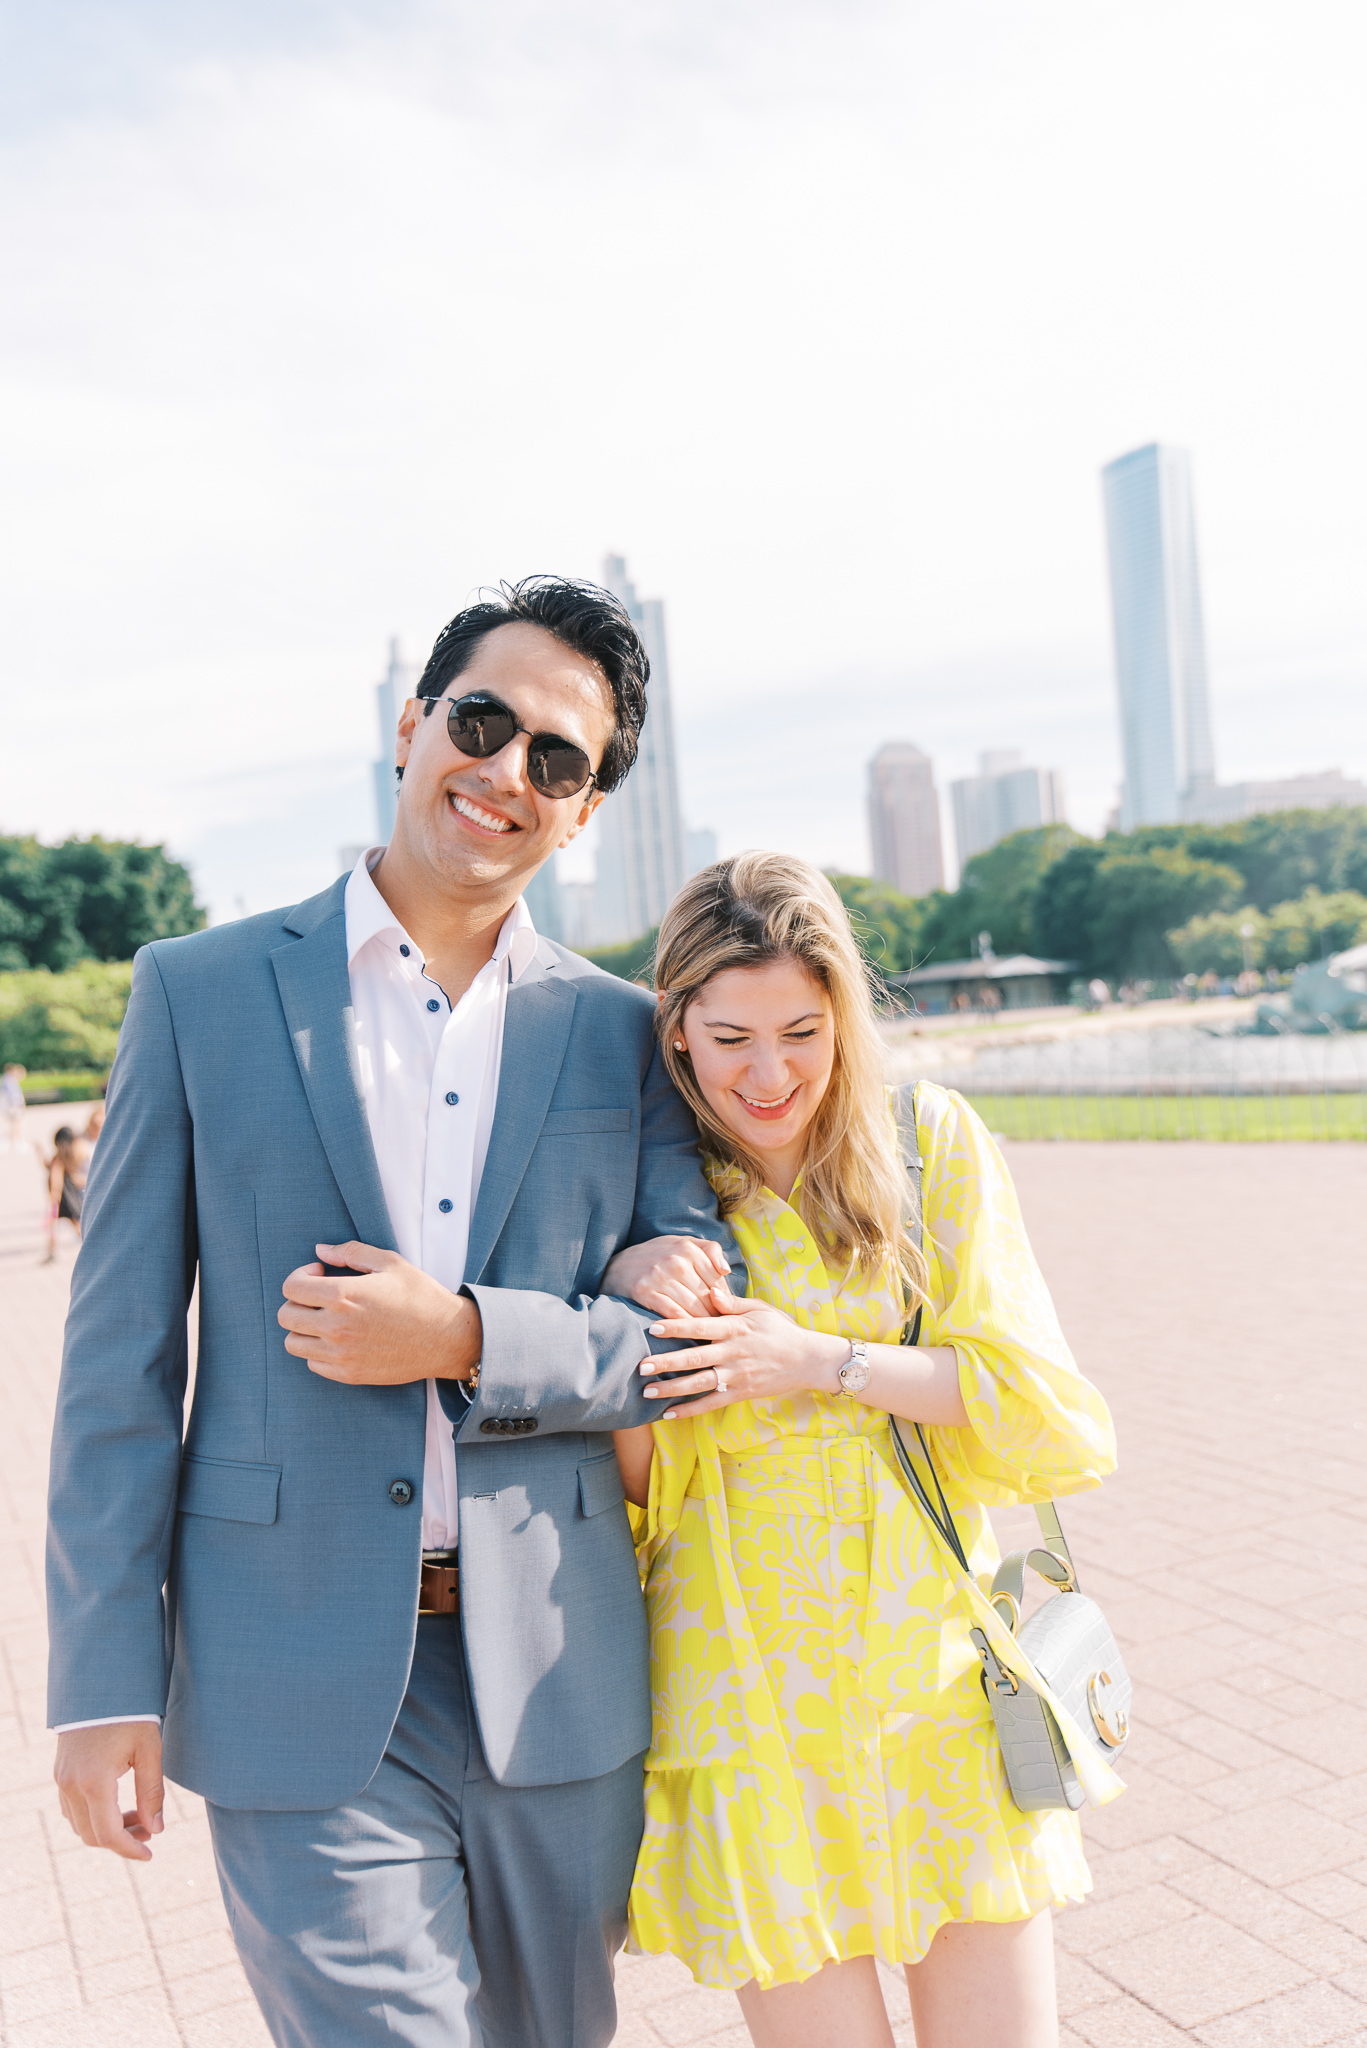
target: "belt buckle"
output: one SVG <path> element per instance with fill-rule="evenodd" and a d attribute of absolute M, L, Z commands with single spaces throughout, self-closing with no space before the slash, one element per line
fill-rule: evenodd
<path fill-rule="evenodd" d="M 425 1553 L 420 1562 L 419 1615 L 448 1616 L 460 1612 L 458 1551 L 449 1550 Z M 424 1605 L 424 1594 L 430 1603 Z"/>

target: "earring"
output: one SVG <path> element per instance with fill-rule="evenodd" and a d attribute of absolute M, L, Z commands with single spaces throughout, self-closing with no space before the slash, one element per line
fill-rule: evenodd
<path fill-rule="evenodd" d="M 684 1052 L 686 1049 L 682 1040 L 675 1040 L 673 1049 L 677 1052 Z"/>

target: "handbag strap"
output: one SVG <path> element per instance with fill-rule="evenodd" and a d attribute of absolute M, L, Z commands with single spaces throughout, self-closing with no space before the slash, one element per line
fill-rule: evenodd
<path fill-rule="evenodd" d="M 922 1508 L 964 1570 L 969 1570 L 966 1554 L 941 1486 L 922 1426 L 892 1416 L 892 1443 L 904 1474 Z M 907 1231 L 918 1250 L 922 1249 L 924 1234 L 923 1168 L 917 1136 L 916 1083 L 905 1083 L 895 1089 L 893 1105 L 908 1188 Z M 1046 1548 L 1063 1557 L 1077 1587 L 1076 1567 L 1060 1523 L 1055 1501 L 1035 1503 L 1035 1513 Z M 931 1476 L 940 1507 L 937 1512 L 912 1461 L 911 1449 L 904 1433 L 913 1428 Z M 903 1332 L 902 1343 L 914 1346 L 919 1342 L 925 1304 L 919 1304 L 910 1326 Z"/>

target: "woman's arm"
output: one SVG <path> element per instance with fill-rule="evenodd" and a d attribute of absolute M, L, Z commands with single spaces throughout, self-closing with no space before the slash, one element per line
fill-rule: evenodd
<path fill-rule="evenodd" d="M 838 1373 L 852 1353 L 845 1338 L 805 1329 L 770 1304 L 737 1300 L 718 1285 L 711 1290 L 712 1319 L 674 1317 L 651 1326 L 651 1335 L 700 1342 L 700 1350 L 670 1355 L 671 1380 L 645 1388 L 646 1399 L 687 1403 L 664 1410 L 665 1419 L 698 1414 L 743 1400 L 770 1400 L 803 1391 L 842 1393 Z M 952 1346 L 918 1347 L 869 1344 L 870 1382 L 855 1398 L 863 1404 L 914 1421 L 964 1427 L 970 1420 L 960 1391 L 957 1353 Z M 659 1362 L 647 1359 L 640 1368 L 645 1376 L 659 1372 Z"/>
<path fill-rule="evenodd" d="M 653 1434 L 649 1424 L 635 1428 L 613 1432 L 613 1441 L 627 1499 L 635 1506 L 644 1508 L 648 1505 L 650 1474 L 654 1451 Z"/>

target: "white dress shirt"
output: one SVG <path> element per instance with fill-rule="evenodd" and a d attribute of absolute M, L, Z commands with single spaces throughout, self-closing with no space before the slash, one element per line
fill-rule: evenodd
<path fill-rule="evenodd" d="M 519 898 L 500 929 L 493 955 L 452 1010 L 443 990 L 427 976 L 421 950 L 398 922 L 370 876 L 384 848 L 371 848 L 360 858 L 345 887 L 345 929 L 360 1088 L 398 1252 L 455 1293 L 463 1282 L 468 1239 L 495 1113 L 508 987 L 531 965 L 538 936 L 524 901 Z M 423 1550 L 454 1547 L 458 1539 L 458 1506 L 453 1429 L 440 1403 L 435 1379 L 428 1379 L 421 1540 Z M 56 1731 L 161 1717 L 136 1713 L 61 1725 Z"/>
<path fill-rule="evenodd" d="M 345 891 L 346 937 L 360 1088 L 398 1252 L 454 1293 L 463 1284 L 468 1241 L 495 1112 L 508 988 L 533 962 L 538 937 L 524 901 L 519 899 L 503 923 L 492 957 L 452 1009 L 442 989 L 426 975 L 423 956 L 378 891 L 369 873 L 383 849 L 369 849 L 352 872 Z M 427 1429 L 422 1504 L 422 1548 L 454 1547 L 459 1533 L 453 1432 L 432 1379 L 427 1382 Z"/>

